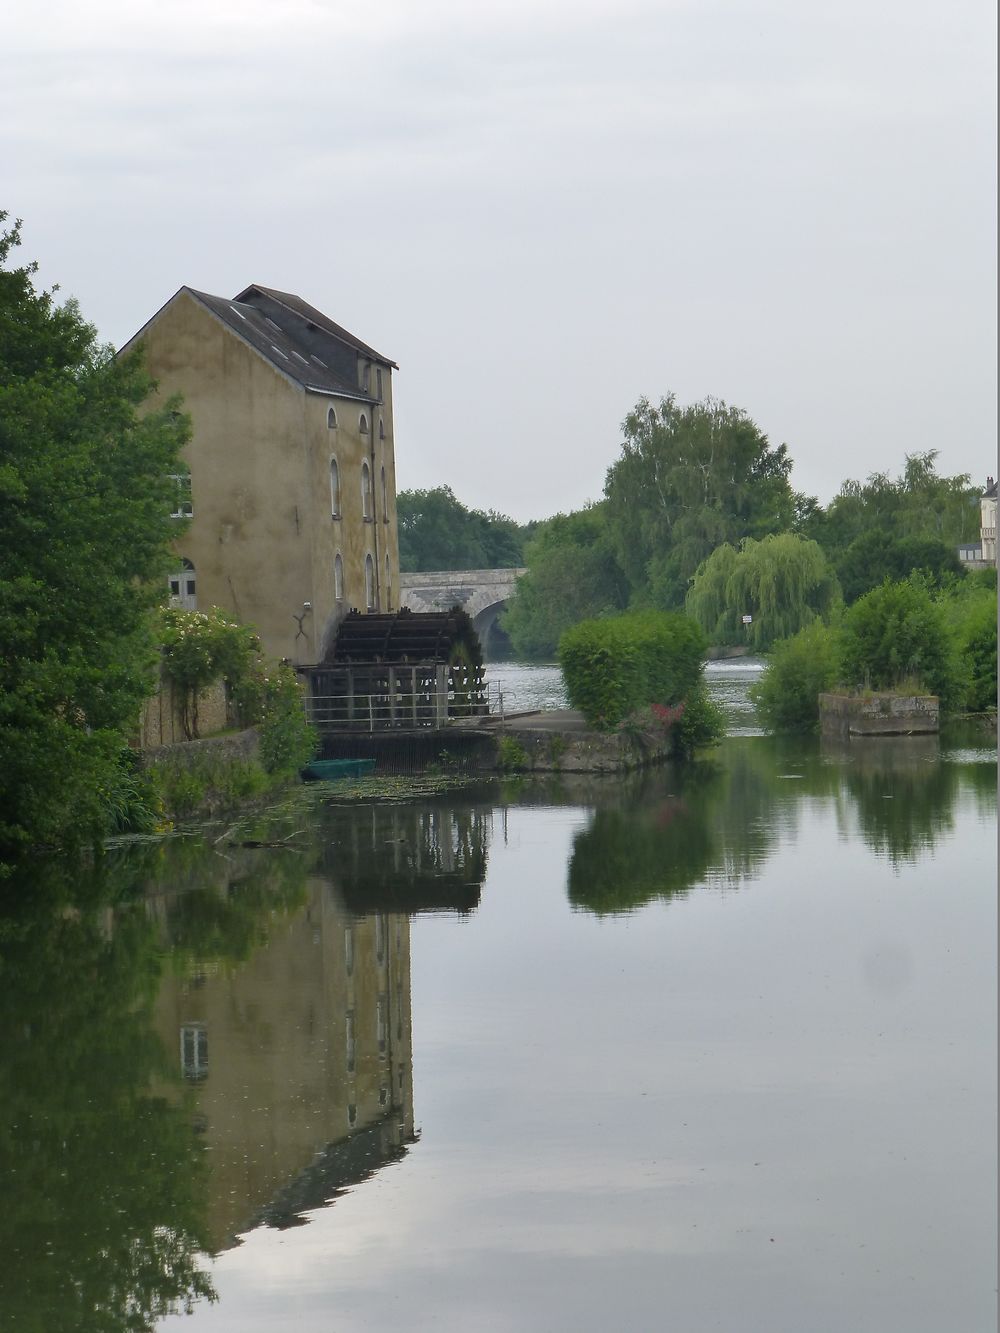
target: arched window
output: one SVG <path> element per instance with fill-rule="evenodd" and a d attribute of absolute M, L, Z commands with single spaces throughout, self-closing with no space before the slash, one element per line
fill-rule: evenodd
<path fill-rule="evenodd" d="M 331 514 L 335 519 L 341 516 L 341 497 L 339 467 L 336 458 L 331 456 L 329 468 L 330 474 L 330 492 Z"/>
<path fill-rule="evenodd" d="M 335 409 L 331 406 L 328 410 L 327 419 L 328 428 L 332 429 L 336 429 L 338 425 Z"/>
<path fill-rule="evenodd" d="M 193 610 L 197 608 L 195 568 L 193 564 L 189 559 L 183 558 L 181 562 L 181 568 L 168 576 L 169 604 L 174 607 Z"/>
<path fill-rule="evenodd" d="M 387 484 L 385 467 L 381 467 L 381 501 L 383 516 L 383 522 L 388 523 L 388 518 L 387 489 Z"/>
<path fill-rule="evenodd" d="M 343 564 L 341 555 L 338 551 L 335 556 L 334 565 L 334 590 L 335 600 L 339 602 L 343 600 L 344 594 L 344 587 Z"/>
<path fill-rule="evenodd" d="M 385 434 L 384 421 L 380 416 L 379 427 L 379 436 L 380 440 L 385 440 Z"/>
<path fill-rule="evenodd" d="M 372 492 L 371 475 L 367 459 L 362 464 L 361 484 L 362 500 L 362 513 L 365 521 L 370 521 L 372 517 Z"/>
<path fill-rule="evenodd" d="M 365 574 L 366 604 L 367 610 L 371 611 L 375 609 L 375 573 L 374 562 L 370 552 L 365 559 Z"/>
<path fill-rule="evenodd" d="M 384 584 L 385 606 L 386 611 L 392 611 L 391 578 L 389 554 L 386 553 L 384 562 L 385 570 Z"/>
<path fill-rule="evenodd" d="M 368 434 L 369 429 L 367 416 L 361 412 L 359 424 L 359 430 L 362 435 Z"/>

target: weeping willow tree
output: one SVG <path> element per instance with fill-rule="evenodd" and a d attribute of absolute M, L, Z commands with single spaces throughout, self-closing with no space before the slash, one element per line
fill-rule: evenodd
<path fill-rule="evenodd" d="M 836 577 L 817 542 L 789 533 L 767 536 L 759 541 L 747 537 L 737 548 L 724 543 L 696 570 L 685 606 L 713 644 L 749 643 L 753 648 L 764 649 L 777 640 L 786 638 L 818 619 L 827 620 L 841 593 Z M 749 624 L 744 624 L 743 616 L 753 617 Z"/>

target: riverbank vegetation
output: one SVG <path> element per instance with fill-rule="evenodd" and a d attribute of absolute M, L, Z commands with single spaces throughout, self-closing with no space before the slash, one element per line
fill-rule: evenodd
<path fill-rule="evenodd" d="M 0 663 L 0 862 L 8 862 L 37 843 L 80 843 L 100 837 L 108 825 L 110 794 L 121 788 L 121 751 L 149 689 L 156 658 L 152 615 L 169 563 L 173 482 L 190 425 L 174 400 L 157 411 L 139 412 L 152 386 L 138 356 L 115 358 L 71 301 L 59 306 L 51 292 L 35 290 L 35 265 L 13 266 L 12 255 L 20 241 L 18 224 L 4 230 L 0 213 L 0 636 L 4 649 Z"/>
<path fill-rule="evenodd" d="M 997 595 L 995 571 L 983 571 L 939 589 L 931 578 L 918 574 L 896 581 L 888 579 L 858 599 L 828 626 L 819 620 L 774 645 L 761 680 L 750 691 L 763 725 L 774 731 L 808 731 L 816 728 L 819 719 L 818 694 L 838 688 L 849 691 L 880 690 L 937 694 L 944 713 L 979 713 L 997 709 Z"/>
<path fill-rule="evenodd" d="M 564 633 L 559 643 L 559 656 L 569 702 L 594 726 L 603 729 L 638 725 L 641 718 L 669 734 L 674 754 L 685 755 L 717 738 L 722 732 L 722 718 L 707 696 L 702 674 L 705 641 L 696 623 L 681 613 L 641 612 L 581 622 Z"/>
<path fill-rule="evenodd" d="M 0 215 L 0 643 L 0 874 L 36 846 L 92 846 L 109 833 L 152 828 L 170 808 L 172 775 L 145 770 L 128 743 L 134 739 L 144 701 L 155 691 L 159 661 L 185 692 L 185 728 L 196 737 L 198 684 L 221 675 L 231 689 L 237 725 L 259 727 L 259 755 L 251 771 L 227 774 L 229 786 L 266 788 L 295 771 L 314 742 L 301 708 L 301 692 L 291 669 L 266 663 L 254 633 L 218 613 L 160 612 L 174 540 L 185 521 L 176 517 L 176 476 L 184 470 L 178 456 L 191 431 L 178 399 L 147 411 L 152 384 L 138 353 L 122 357 L 100 343 L 72 300 L 59 306 L 52 292 L 35 289 L 36 265 L 11 262 L 20 239 L 18 223 L 4 230 L 5 214 Z M 176 777 L 191 799 L 192 773 Z"/>

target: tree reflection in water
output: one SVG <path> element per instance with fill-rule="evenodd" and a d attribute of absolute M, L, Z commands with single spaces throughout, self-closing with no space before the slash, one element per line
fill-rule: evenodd
<path fill-rule="evenodd" d="M 843 747 L 818 741 L 765 738 L 732 739 L 713 756 L 685 769 L 665 769 L 642 778 L 592 788 L 595 812 L 590 826 L 576 836 L 568 876 L 568 897 L 576 905 L 599 914 L 631 911 L 655 899 L 671 899 L 698 885 L 737 886 L 758 876 L 778 837 L 792 835 L 815 798 L 834 802 L 845 837 L 853 824 L 870 850 L 895 862 L 917 859 L 953 827 L 953 811 L 963 781 L 978 782 L 995 795 L 995 767 L 983 764 L 979 778 L 974 767 L 941 762 L 937 737 L 860 740 Z"/>
<path fill-rule="evenodd" d="M 87 1329 L 107 1333 L 147 1329 L 155 1318 L 213 1292 L 196 1256 L 204 1246 L 205 1161 L 182 1101 L 153 1093 L 150 1085 L 171 1075 L 171 1064 L 151 1025 L 151 1013 L 161 971 L 162 945 L 156 924 L 138 903 L 120 908 L 113 917 L 103 904 L 129 891 L 135 881 L 102 868 L 92 875 L 53 866 L 34 872 L 28 898 L 16 882 L 6 887 L 23 901 L 0 917 L 0 991 L 4 1021 L 0 1035 L 0 1168 L 5 1183 L 4 1209 L 0 1213 L 0 1304 L 6 1325 L 21 1330 Z"/>

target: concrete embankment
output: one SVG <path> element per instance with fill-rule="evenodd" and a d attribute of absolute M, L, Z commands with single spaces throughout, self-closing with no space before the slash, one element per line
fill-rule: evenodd
<path fill-rule="evenodd" d="M 667 758 L 668 737 L 628 730 L 605 732 L 591 729 L 579 711 L 567 709 L 519 713 L 501 718 L 493 716 L 452 723 L 449 730 L 455 733 L 469 732 L 479 739 L 474 763 L 485 771 L 517 770 L 522 771 L 576 773 L 606 773 L 627 771 L 662 762 Z"/>

